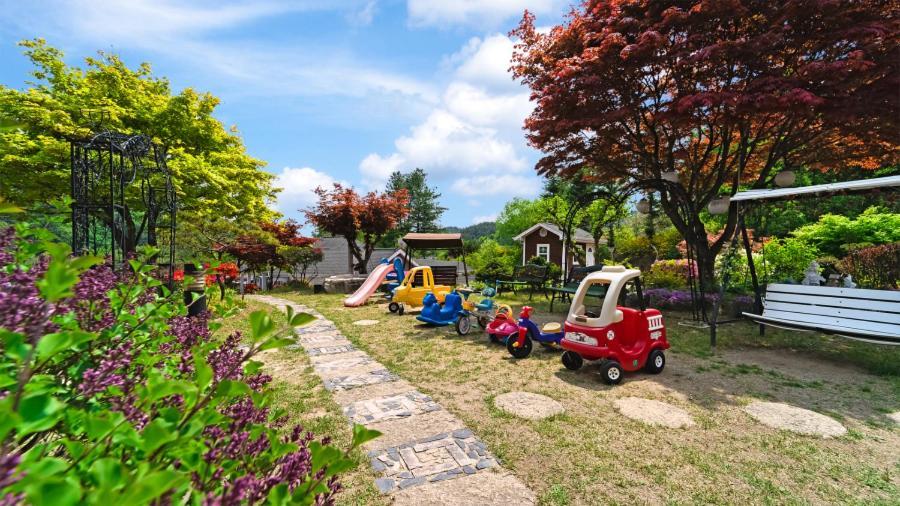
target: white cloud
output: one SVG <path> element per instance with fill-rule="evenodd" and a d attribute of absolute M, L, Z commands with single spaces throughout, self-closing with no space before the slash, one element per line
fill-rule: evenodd
<path fill-rule="evenodd" d="M 530 169 L 522 128 L 523 122 L 533 108 L 525 89 L 511 81 L 500 84 L 508 66 L 513 47 L 509 39 L 501 34 L 482 39 L 476 37 L 468 41 L 463 49 L 446 59 L 444 65 L 454 78 L 443 91 L 440 101 L 420 123 L 410 128 L 409 133 L 395 139 L 395 152 L 388 154 L 371 153 L 362 160 L 359 167 L 365 184 L 372 188 L 382 187 L 391 172 L 398 170 L 404 171 L 419 167 L 427 172 L 431 180 L 446 184 L 463 195 L 492 195 L 503 193 L 491 188 L 470 188 L 471 185 L 487 185 L 498 176 L 506 182 L 515 173 L 518 188 L 510 196 L 532 196 L 537 193 L 536 177 L 523 175 Z"/>
<path fill-rule="evenodd" d="M 541 186 L 541 180 L 534 175 L 519 175 L 501 174 L 488 176 L 465 177 L 457 179 L 451 186 L 453 192 L 472 197 L 479 197 L 496 196 L 504 202 L 515 197 L 521 197 L 530 198 L 539 193 Z"/>
<path fill-rule="evenodd" d="M 370 0 L 365 3 L 361 9 L 355 11 L 351 11 L 348 15 L 348 19 L 350 23 L 359 26 L 367 26 L 371 24 L 374 19 L 375 14 L 377 10 L 377 0 Z"/>
<path fill-rule="evenodd" d="M 482 27 L 493 26 L 512 17 L 521 17 L 526 9 L 537 14 L 555 13 L 565 4 L 560 0 L 407 0 L 407 8 L 410 21 L 413 25 L 424 26 L 465 25 L 472 25 Z"/>
<path fill-rule="evenodd" d="M 496 213 L 492 214 L 479 216 L 475 216 L 472 220 L 472 224 L 477 224 L 487 222 L 492 222 L 496 221 L 498 215 Z"/>
<path fill-rule="evenodd" d="M 283 189 L 277 195 L 276 207 L 282 213 L 289 216 L 302 216 L 302 210 L 313 205 L 317 200 L 314 190 L 319 187 L 330 189 L 334 182 L 346 183 L 342 181 L 337 181 L 328 174 L 309 167 L 295 168 L 286 166 L 276 177 L 275 186 Z"/>

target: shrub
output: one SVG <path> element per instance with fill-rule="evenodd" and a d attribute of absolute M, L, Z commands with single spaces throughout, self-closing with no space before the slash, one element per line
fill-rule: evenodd
<path fill-rule="evenodd" d="M 643 291 L 644 299 L 646 306 L 650 308 L 660 309 L 681 310 L 690 310 L 692 307 L 692 301 L 691 292 L 686 290 L 673 290 L 665 288 L 652 288 Z M 704 299 L 707 303 L 707 307 L 711 307 L 718 298 L 718 294 L 704 294 Z M 627 304 L 635 308 L 637 304 L 637 298 L 635 294 L 629 294 L 627 298 Z"/>
<path fill-rule="evenodd" d="M 260 371 L 261 363 L 252 360 L 257 353 L 293 342 L 261 311 L 250 315 L 251 335 L 232 334 L 223 340 L 213 339 L 207 315 L 187 318 L 179 292 L 171 292 L 150 275 L 154 268 L 140 260 L 130 260 L 130 274 L 120 274 L 93 257 L 70 258 L 68 246 L 15 238 L 11 230 L 0 233 L 0 414 L 0 504 L 141 504 L 156 503 L 227 504 L 273 502 L 330 503 L 340 487 L 337 474 L 353 465 L 347 455 L 297 426 L 283 427 L 285 418 L 271 407 L 270 377 Z M 359 426 L 354 429 L 354 446 L 378 435 Z M 290 326 L 312 321 L 311 315 L 287 313 Z M 34 238 L 26 229 L 21 237 Z M 148 249 L 143 258 L 156 254 Z"/>
<path fill-rule="evenodd" d="M 900 241 L 890 244 L 863 248 L 852 251 L 840 261 L 839 266 L 846 274 L 852 275 L 855 282 L 862 285 L 874 288 L 890 288 L 897 289 L 900 278 Z"/>
<path fill-rule="evenodd" d="M 548 272 L 547 279 L 553 282 L 562 278 L 562 267 L 552 262 L 548 262 L 544 257 L 535 256 L 530 258 L 527 263 L 536 265 L 547 266 L 548 268 Z"/>
<path fill-rule="evenodd" d="M 644 271 L 648 270 L 658 256 L 655 247 L 646 236 L 635 236 L 629 238 L 621 239 L 616 241 L 616 245 L 615 254 L 617 259 L 622 259 Z"/>
<path fill-rule="evenodd" d="M 500 279 L 511 275 L 520 258 L 520 251 L 515 248 L 503 246 L 491 239 L 482 242 L 477 250 L 469 256 L 468 262 L 472 269 L 476 274 L 476 279 L 483 282 L 489 283 L 493 283 L 496 279 Z"/>
<path fill-rule="evenodd" d="M 815 246 L 821 253 L 837 257 L 844 257 L 852 247 L 856 247 L 887 244 L 900 241 L 900 213 L 889 213 L 879 212 L 878 208 L 872 206 L 854 219 L 838 215 L 828 214 L 821 217 L 818 222 L 801 227 L 793 232 L 794 236 L 808 244 Z"/>
<path fill-rule="evenodd" d="M 679 260 L 660 260 L 653 263 L 653 264 L 644 276 L 645 281 L 648 286 L 663 288 L 685 288 L 688 284 L 688 278 L 691 273 L 696 277 L 698 274 L 696 263 L 684 259 Z"/>

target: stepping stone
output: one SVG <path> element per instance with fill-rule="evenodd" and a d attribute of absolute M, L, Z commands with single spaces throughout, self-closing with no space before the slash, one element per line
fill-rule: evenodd
<path fill-rule="evenodd" d="M 404 394 L 365 400 L 355 402 L 344 408 L 344 413 L 351 421 L 367 425 L 387 420 L 409 417 L 416 414 L 427 413 L 440 410 L 440 406 L 428 396 L 416 391 L 412 391 Z"/>
<path fill-rule="evenodd" d="M 613 401 L 616 408 L 623 416 L 652 425 L 657 425 L 672 428 L 682 428 L 694 426 L 694 422 L 691 416 L 684 410 L 678 407 L 664 402 L 636 397 L 626 397 Z"/>
<path fill-rule="evenodd" d="M 534 493 L 525 486 L 518 478 L 507 472 L 479 472 L 475 474 L 464 474 L 455 479 L 431 482 L 426 486 L 397 490 L 391 497 L 395 506 L 435 506 L 451 504 L 455 506 L 512 505 L 532 505 L 537 503 Z"/>
<path fill-rule="evenodd" d="M 317 348 L 313 348 L 307 349 L 307 353 L 311 356 L 317 356 L 351 352 L 356 350 L 353 345 L 338 345 L 336 346 L 328 346 Z"/>
<path fill-rule="evenodd" d="M 355 321 L 353 323 L 354 325 L 363 326 L 368 326 L 375 325 L 379 323 L 379 320 L 369 320 L 363 319 L 365 320 L 361 320 Z"/>
<path fill-rule="evenodd" d="M 313 363 L 313 366 L 317 373 L 321 374 L 325 374 L 334 372 L 338 372 L 345 369 L 350 369 L 373 363 L 375 361 L 368 356 L 353 356 L 345 358 L 341 358 L 330 361 Z"/>
<path fill-rule="evenodd" d="M 496 407 L 506 412 L 525 419 L 534 420 L 539 420 L 563 413 L 564 411 L 562 404 L 547 396 L 530 392 L 520 392 L 516 391 L 499 395 L 493 400 Z"/>
<path fill-rule="evenodd" d="M 395 381 L 400 378 L 385 369 L 381 369 L 372 372 L 342 376 L 324 380 L 324 386 L 328 391 L 347 390 L 367 385 Z"/>
<path fill-rule="evenodd" d="M 775 428 L 802 434 L 827 438 L 837 437 L 846 434 L 847 430 L 841 423 L 825 415 L 809 410 L 786 404 L 760 401 L 754 401 L 744 407 L 745 411 L 762 424 Z"/>
<path fill-rule="evenodd" d="M 487 452 L 484 443 L 476 439 L 472 431 L 465 429 L 437 434 L 408 442 L 398 446 L 369 452 L 370 464 L 375 471 L 383 474 L 382 479 L 393 479 L 394 483 L 389 490 L 401 490 L 426 483 L 434 483 L 474 474 L 499 465 L 494 457 Z M 379 486 L 382 490 L 387 487 Z"/>
<path fill-rule="evenodd" d="M 893 420 L 895 423 L 900 424 L 900 411 L 897 411 L 886 415 L 889 419 Z"/>

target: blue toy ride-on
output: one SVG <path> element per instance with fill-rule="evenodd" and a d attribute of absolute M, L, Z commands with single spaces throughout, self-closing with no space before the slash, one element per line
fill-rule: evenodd
<path fill-rule="evenodd" d="M 439 304 L 436 296 L 432 293 L 428 293 L 423 300 L 423 308 L 420 313 L 416 318 L 420 321 L 435 326 L 443 326 L 455 324 L 456 330 L 458 334 L 463 335 L 467 334 L 471 328 L 471 324 L 469 320 L 469 313 L 463 307 L 463 298 L 455 291 L 446 294 L 443 305 Z"/>
<path fill-rule="evenodd" d="M 529 306 L 524 306 L 520 313 L 518 323 L 518 337 L 514 339 L 511 335 L 506 341 L 507 350 L 516 359 L 526 358 L 531 353 L 534 340 L 543 346 L 549 348 L 557 348 L 565 335 L 561 325 L 558 323 L 547 323 L 541 330 L 534 322 L 529 319 L 533 308 Z"/>

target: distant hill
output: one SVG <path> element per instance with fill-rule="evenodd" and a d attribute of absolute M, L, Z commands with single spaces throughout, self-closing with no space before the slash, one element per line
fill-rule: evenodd
<path fill-rule="evenodd" d="M 444 231 L 448 233 L 461 233 L 464 240 L 471 241 L 484 237 L 493 235 L 497 225 L 493 222 L 483 222 L 465 227 L 445 227 Z"/>

